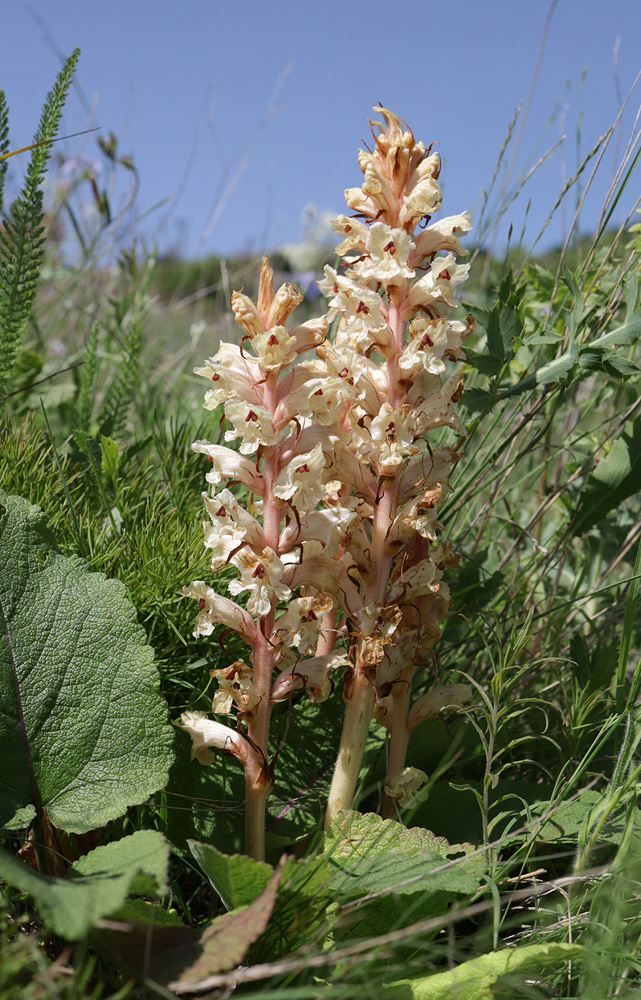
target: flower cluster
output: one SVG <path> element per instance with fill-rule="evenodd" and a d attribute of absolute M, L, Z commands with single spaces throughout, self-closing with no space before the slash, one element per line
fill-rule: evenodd
<path fill-rule="evenodd" d="M 467 213 L 431 222 L 441 203 L 438 155 L 425 148 L 399 118 L 381 107 L 382 123 L 372 123 L 374 150 L 358 154 L 365 182 L 345 192 L 352 215 L 334 219 L 341 268 L 327 267 L 319 288 L 329 300 L 329 316 L 296 326 L 287 323 L 302 295 L 288 283 L 275 292 L 267 258 L 263 260 L 257 303 L 236 291 L 230 302 L 242 335 L 239 345 L 226 344 L 196 372 L 210 381 L 204 407 L 224 409 L 226 443 L 236 442 L 238 450 L 201 440 L 192 447 L 209 458 L 211 493 L 205 493 L 205 544 L 212 553 L 212 572 L 231 564 L 238 571 L 228 588 L 233 598 L 243 594 L 244 607 L 198 580 L 182 591 L 199 602 L 195 634 L 208 635 L 219 622 L 237 631 L 251 647 L 251 665 L 238 661 L 216 672 L 215 713 L 237 712 L 239 732 L 214 722 L 209 743 L 204 715 L 186 712 L 181 724 L 192 733 L 197 759 L 208 762 L 210 746 L 241 758 L 247 778 L 247 850 L 261 856 L 264 802 L 273 780 L 268 750 L 269 717 L 273 703 L 304 689 L 317 701 L 328 697 L 330 672 L 344 666 L 345 724 L 327 812 L 327 821 L 352 802 L 368 728 L 374 709 L 390 731 L 387 812 L 406 801 L 418 775 L 403 768 L 409 729 L 441 707 L 462 705 L 467 693 L 459 684 L 428 695 L 409 708 L 412 677 L 433 646 L 451 602 L 442 574 L 457 562 L 447 542 L 438 542 L 438 510 L 459 450 L 442 443 L 442 427 L 463 435 L 455 410 L 462 391 L 461 379 L 447 373 L 447 362 L 456 360 L 473 323 L 448 318 L 469 267 L 456 260 L 465 253 L 457 237 L 472 227 Z M 254 498 L 249 512 L 227 487 L 241 483 Z M 299 355 L 315 350 L 316 358 L 300 360 Z"/>
<path fill-rule="evenodd" d="M 332 226 L 343 239 L 337 249 L 343 265 L 339 271 L 327 266 L 320 288 L 329 299 L 330 319 L 339 319 L 335 339 L 316 348 L 331 372 L 337 373 L 351 386 L 351 404 L 342 417 L 345 445 L 363 472 L 343 482 L 357 498 L 356 517 L 349 526 L 346 549 L 352 563 L 349 574 L 359 593 L 346 613 L 353 649 L 346 727 L 343 736 L 344 761 L 364 740 L 357 727 L 368 722 L 371 703 L 390 731 L 388 789 L 393 789 L 403 771 L 408 734 L 417 713 L 411 716 L 409 702 L 412 677 L 440 634 L 440 624 L 450 607 L 450 596 L 442 574 L 457 562 L 448 543 L 438 542 L 438 508 L 449 487 L 450 471 L 460 452 L 441 443 L 440 428 L 451 427 L 459 439 L 464 434 L 455 411 L 463 387 L 458 374 L 447 375 L 446 362 L 458 359 L 463 341 L 474 327 L 471 316 L 464 322 L 449 318 L 458 287 L 466 278 L 469 267 L 456 259 L 465 254 L 458 237 L 472 227 L 467 212 L 432 223 L 430 216 L 440 208 L 439 157 L 419 142 L 397 116 L 380 107 L 383 123 L 373 122 L 374 149 L 358 154 L 364 181 L 361 187 L 346 190 L 345 198 L 354 215 L 337 217 Z M 351 802 L 356 782 L 351 763 L 342 768 L 340 756 L 328 807 L 328 819 Z"/>
<path fill-rule="evenodd" d="M 325 342 L 327 331 L 326 316 L 288 329 L 286 322 L 302 297 L 298 289 L 287 282 L 274 292 L 272 270 L 263 259 L 257 304 L 243 293 L 235 292 L 230 303 L 242 333 L 239 344 L 222 343 L 217 354 L 195 371 L 210 382 L 204 403 L 208 410 L 221 406 L 229 427 L 224 440 L 238 443 L 238 450 L 204 440 L 193 443 L 194 450 L 205 455 L 211 465 L 206 477 L 213 491 L 202 494 L 208 519 L 204 522 L 205 544 L 210 551 L 213 574 L 231 564 L 239 574 L 227 586 L 232 598 L 244 596 L 244 607 L 200 580 L 182 589 L 199 603 L 194 635 L 209 635 L 218 623 L 234 629 L 251 646 L 251 666 L 240 660 L 215 673 L 218 684 L 212 707 L 217 714 L 236 709 L 238 724 L 245 726 L 247 739 L 238 740 L 238 733 L 229 728 L 225 738 L 216 722 L 211 745 L 237 755 L 246 769 L 248 795 L 247 836 L 252 853 L 261 854 L 264 800 L 273 782 L 268 751 L 269 718 L 272 704 L 304 688 L 319 701 L 329 694 L 328 673 L 346 661 L 326 634 L 335 630 L 336 612 L 333 595 L 344 574 L 333 562 L 354 513 L 333 503 L 331 486 L 339 441 L 332 429 L 344 404 L 345 388 L 342 379 L 328 377 L 319 361 L 298 362 L 299 355 Z M 197 714 L 187 713 L 181 721 L 197 743 L 199 761 L 210 762 L 202 753 L 204 720 Z M 243 484 L 253 497 L 251 514 L 227 487 L 231 482 Z"/>

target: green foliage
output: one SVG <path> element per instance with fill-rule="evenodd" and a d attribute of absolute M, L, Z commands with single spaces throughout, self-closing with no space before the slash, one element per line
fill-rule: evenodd
<path fill-rule="evenodd" d="M 94 323 L 90 330 L 85 351 L 84 363 L 80 370 L 78 382 L 78 392 L 74 417 L 74 422 L 77 430 L 86 433 L 90 433 L 90 424 L 96 387 L 99 363 L 98 356 L 99 334 L 100 328 L 98 323 Z"/>
<path fill-rule="evenodd" d="M 0 397 L 6 392 L 35 297 L 37 283 L 44 256 L 43 204 L 42 183 L 49 153 L 49 144 L 56 134 L 66 97 L 80 52 L 77 48 L 66 61 L 45 101 L 39 125 L 34 137 L 34 143 L 39 144 L 33 150 L 23 186 L 0 230 Z M 5 150 L 7 129 L 6 108 L 3 97 L 0 112 L 0 152 Z"/>
<path fill-rule="evenodd" d="M 242 855 L 227 856 L 218 851 L 211 845 L 190 841 L 189 845 L 190 851 L 205 873 L 228 911 L 249 904 L 262 892 L 269 881 L 272 871 L 271 866 Z"/>
<path fill-rule="evenodd" d="M 600 459 L 593 472 L 587 479 L 579 496 L 575 520 L 571 526 L 576 537 L 583 534 L 595 525 L 629 498 L 641 492 L 641 419 L 630 423 L 630 433 L 625 433 L 613 442 L 608 452 Z"/>
<path fill-rule="evenodd" d="M 406 895 L 421 891 L 424 900 L 431 893 L 474 893 L 484 868 L 483 859 L 471 844 L 450 844 L 442 838 L 435 837 L 429 830 L 419 828 L 405 829 L 392 820 L 385 820 L 374 814 L 349 813 L 339 815 L 325 835 L 325 850 L 328 855 L 330 868 L 334 871 L 334 890 L 352 895 L 389 891 Z"/>
<path fill-rule="evenodd" d="M 0 559 L 5 567 L 0 588 L 0 612 L 3 636 L 0 662 L 3 711 L 1 725 L 2 744 L 13 764 L 4 770 L 0 806 L 3 825 L 16 829 L 47 812 L 54 824 L 70 832 L 86 832 L 123 814 L 130 804 L 141 802 L 165 783 L 171 756 L 172 735 L 166 721 L 151 650 L 135 620 L 135 612 L 121 584 L 91 572 L 80 558 L 60 556 L 41 512 L 26 501 L 0 492 Z"/>
<path fill-rule="evenodd" d="M 140 362 L 141 358 L 141 325 L 151 306 L 151 300 L 148 293 L 156 259 L 150 257 L 145 260 L 138 274 L 138 261 L 134 254 L 122 254 L 120 265 L 130 281 L 130 290 L 121 298 L 112 300 L 113 315 L 110 324 L 110 335 L 120 347 L 122 355 L 117 371 L 105 396 L 99 417 L 100 423 L 100 434 L 111 437 L 122 436 L 128 411 L 133 404 L 141 402 Z"/>
<path fill-rule="evenodd" d="M 141 830 L 119 841 L 98 847 L 72 864 L 65 878 L 54 878 L 33 870 L 4 851 L 0 851 L 0 876 L 12 885 L 32 897 L 45 924 L 55 933 L 69 940 L 78 940 L 85 937 L 99 919 L 113 914 L 120 909 L 129 893 L 163 895 L 166 891 L 169 850 L 161 835 L 154 831 Z"/>
<path fill-rule="evenodd" d="M 250 946 L 265 929 L 272 914 L 281 872 L 277 869 L 260 895 L 249 905 L 219 916 L 198 932 L 185 927 L 163 926 L 156 928 L 150 940 L 149 926 L 144 924 L 129 924 L 100 931 L 99 947 L 112 956 L 120 967 L 125 967 L 138 978 L 152 981 L 180 993 L 200 991 L 209 978 L 242 962 Z"/>
<path fill-rule="evenodd" d="M 528 973 L 530 982 L 533 975 L 540 980 L 542 971 L 550 966 L 557 966 L 582 957 L 582 950 L 579 946 L 568 944 L 541 944 L 494 952 L 469 961 L 450 971 L 419 979 L 398 981 L 385 986 L 382 996 L 387 1000 L 447 1000 L 454 997 L 460 1000 L 490 1000 L 504 995 L 505 986 L 511 986 L 509 996 L 513 998 L 528 994 L 513 992 Z"/>

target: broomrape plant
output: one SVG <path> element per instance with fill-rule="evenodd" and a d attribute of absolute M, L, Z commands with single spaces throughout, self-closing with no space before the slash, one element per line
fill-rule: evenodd
<path fill-rule="evenodd" d="M 230 304 L 243 334 L 239 346 L 227 343 L 196 372 L 211 381 L 203 406 L 212 410 L 224 403 L 225 441 L 239 441 L 239 450 L 199 440 L 192 447 L 209 458 L 212 494 L 203 493 L 207 515 L 204 544 L 211 549 L 213 573 L 230 564 L 239 572 L 228 588 L 232 596 L 247 594 L 244 608 L 200 580 L 182 590 L 199 603 L 194 635 L 209 635 L 218 623 L 238 632 L 251 649 L 251 664 L 238 661 L 218 671 L 213 713 L 237 712 L 236 730 L 197 712 L 184 712 L 179 724 L 192 735 L 192 757 L 210 764 L 215 749 L 238 756 L 246 775 L 246 850 L 255 857 L 264 857 L 264 806 L 275 776 L 267 738 L 273 704 L 305 689 L 316 702 L 329 697 L 332 673 L 343 670 L 345 719 L 325 820 L 328 826 L 338 811 L 352 806 L 368 730 L 374 712 L 390 733 L 384 813 L 392 818 L 427 776 L 404 765 L 410 730 L 446 706 L 459 707 L 470 694 L 466 685 L 442 685 L 411 704 L 412 679 L 431 651 L 451 602 L 443 573 L 457 561 L 448 542 L 438 542 L 438 512 L 464 432 L 454 410 L 463 390 L 460 377 L 447 372 L 447 361 L 456 361 L 474 322 L 448 318 L 469 268 L 456 259 L 466 253 L 457 238 L 472 228 L 468 213 L 430 222 L 441 203 L 439 155 L 418 142 L 401 118 L 379 107 L 383 122 L 371 122 L 375 149 L 358 152 L 364 183 L 344 193 L 352 215 L 340 215 L 331 225 L 339 237 L 340 272 L 328 266 L 319 286 L 329 301 L 329 315 L 297 326 L 286 323 L 303 296 L 289 283 L 275 291 L 267 258 L 263 259 L 257 303 L 235 291 Z M 253 497 L 248 510 L 227 487 L 240 482 Z M 451 428 L 457 436 L 452 447 L 442 442 L 442 428 Z M 315 359 L 299 361 L 299 355 L 315 350 Z"/>

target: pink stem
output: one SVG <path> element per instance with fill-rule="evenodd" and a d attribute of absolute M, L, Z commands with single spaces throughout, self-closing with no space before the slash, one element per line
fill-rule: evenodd
<path fill-rule="evenodd" d="M 245 768 L 246 786 L 246 852 L 258 860 L 265 860 L 265 813 L 266 801 L 273 784 L 273 777 L 269 769 L 268 748 L 269 728 L 272 708 L 271 691 L 274 664 L 272 647 L 267 637 L 271 636 L 274 627 L 275 609 L 273 601 L 272 608 L 267 616 L 259 620 L 258 635 L 253 647 L 253 685 L 259 700 L 248 726 L 248 734 L 254 750 Z M 273 485 L 278 473 L 278 445 L 266 449 L 264 471 L 265 489 L 263 495 L 263 526 L 266 544 L 278 553 L 280 514 L 279 502 L 273 493 Z M 273 413 L 276 405 L 276 390 L 277 376 L 269 375 L 266 381 L 264 393 L 265 406 Z"/>

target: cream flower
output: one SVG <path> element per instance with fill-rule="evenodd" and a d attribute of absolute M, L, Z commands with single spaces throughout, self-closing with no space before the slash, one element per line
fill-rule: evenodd
<path fill-rule="evenodd" d="M 282 499 L 287 500 L 300 512 L 311 511 L 325 495 L 325 488 L 324 484 L 326 463 L 321 445 L 319 442 L 311 451 L 294 457 L 279 474 L 273 489 L 274 495 Z"/>
<path fill-rule="evenodd" d="M 441 575 L 431 559 L 423 559 L 403 571 L 402 576 L 391 587 L 389 593 L 389 599 L 401 603 L 407 599 L 407 595 L 411 594 L 414 598 L 438 589 L 438 579 Z"/>
<path fill-rule="evenodd" d="M 470 214 L 466 211 L 458 215 L 444 218 L 428 226 L 416 237 L 414 248 L 410 256 L 411 263 L 415 266 L 422 263 L 424 259 L 442 250 L 450 251 L 459 256 L 466 255 L 468 251 L 461 245 L 458 239 L 458 234 L 465 233 L 472 229 Z"/>
<path fill-rule="evenodd" d="M 267 371 L 281 368 L 287 365 L 297 356 L 297 339 L 281 325 L 272 327 L 264 332 L 255 336 L 252 342 L 252 346 L 263 368 Z"/>
<path fill-rule="evenodd" d="M 300 660 L 280 673 L 273 684 L 272 691 L 272 700 L 277 701 L 283 701 L 296 692 L 307 691 L 312 701 L 317 702 L 325 701 L 330 693 L 329 672 L 349 663 L 345 653 L 336 651 L 331 653 L 304 660 Z"/>
<path fill-rule="evenodd" d="M 431 374 L 441 375 L 447 370 L 443 357 L 445 353 L 450 347 L 448 335 L 451 323 L 445 319 L 429 320 L 423 317 L 416 317 L 409 326 L 410 339 L 399 358 L 398 363 L 404 374 L 413 374 L 421 368 Z"/>
<path fill-rule="evenodd" d="M 230 302 L 236 321 L 251 339 L 266 330 L 265 323 L 257 307 L 248 296 L 240 292 L 234 292 L 232 294 Z"/>
<path fill-rule="evenodd" d="M 420 449 L 413 444 L 418 432 L 416 416 L 411 406 L 405 405 L 393 408 L 389 403 L 384 403 L 376 417 L 372 420 L 370 430 L 372 446 L 376 449 L 377 461 L 382 473 L 386 475 L 393 475 L 404 462 L 407 457 L 418 453 Z"/>
<path fill-rule="evenodd" d="M 219 494 L 211 498 L 207 494 L 203 494 L 206 507 L 212 523 L 203 522 L 205 536 L 204 545 L 212 551 L 212 567 L 214 571 L 226 563 L 231 553 L 238 549 L 245 541 L 245 531 L 238 526 L 238 503 L 229 490 L 224 490 Z"/>
<path fill-rule="evenodd" d="M 211 764 L 215 757 L 211 748 L 235 755 L 244 762 L 248 759 L 251 749 L 246 739 L 236 731 L 222 724 L 210 719 L 204 713 L 196 711 L 187 711 L 182 713 L 179 722 L 175 723 L 177 727 L 186 730 L 190 735 L 192 742 L 191 759 L 196 759 L 203 765 Z"/>
<path fill-rule="evenodd" d="M 410 231 L 414 229 L 415 225 L 425 216 L 430 215 L 439 210 L 442 199 L 441 189 L 434 176 L 435 168 L 430 158 L 424 161 L 414 173 L 407 192 L 403 197 L 403 204 L 399 220 L 404 227 Z"/>
<path fill-rule="evenodd" d="M 228 598 L 218 594 L 204 582 L 198 580 L 181 589 L 181 595 L 198 600 L 199 612 L 193 634 L 196 638 L 201 635 L 211 635 L 215 624 L 223 624 L 238 632 L 250 645 L 255 641 L 257 633 L 255 624 L 247 611 Z"/>
<path fill-rule="evenodd" d="M 434 542 L 436 538 L 436 530 L 441 527 L 437 519 L 437 506 L 443 493 L 443 486 L 439 483 L 434 489 L 426 491 L 402 508 L 394 524 L 391 534 L 391 538 L 406 538 L 406 530 L 415 531 L 424 538 Z"/>
<path fill-rule="evenodd" d="M 340 275 L 332 268 L 325 265 L 325 278 L 318 282 L 321 292 L 328 297 L 333 296 L 330 300 L 330 309 L 338 311 L 342 316 L 341 328 L 343 339 L 352 336 L 355 348 L 365 349 L 378 339 L 387 326 L 383 311 L 383 302 L 379 295 L 354 279 Z"/>
<path fill-rule="evenodd" d="M 211 497 L 206 493 L 202 494 L 206 509 L 210 517 L 210 522 L 203 522 L 205 537 L 204 545 L 212 550 L 212 568 L 215 572 L 222 564 L 226 563 L 231 553 L 245 544 L 257 550 L 262 549 L 266 543 L 263 530 L 257 519 L 242 507 L 230 491 L 226 489 Z M 261 500 L 254 500 L 254 512 L 258 515 L 260 511 Z"/>
<path fill-rule="evenodd" d="M 423 771 L 414 767 L 405 767 L 402 772 L 392 777 L 385 785 L 384 790 L 387 795 L 398 803 L 399 807 L 406 807 L 412 803 L 418 791 L 428 780 L 428 775 Z"/>
<path fill-rule="evenodd" d="M 262 381 L 262 373 L 257 363 L 242 355 L 238 346 L 223 343 L 215 356 L 207 360 L 204 366 L 193 369 L 194 373 L 207 378 L 214 386 L 205 394 L 204 407 L 211 410 L 228 400 L 240 398 L 252 403 L 258 404 L 261 398 L 255 387 Z"/>
<path fill-rule="evenodd" d="M 272 641 L 285 646 L 297 648 L 302 656 L 309 656 L 315 652 L 323 622 L 323 617 L 333 606 L 333 600 L 329 597 L 304 596 L 297 598 L 290 602 L 286 611 L 276 621 Z"/>
<path fill-rule="evenodd" d="M 343 255 L 350 250 L 355 248 L 364 249 L 368 232 L 368 228 L 366 224 L 359 220 L 353 218 L 349 218 L 344 215 L 339 215 L 331 221 L 331 226 L 334 232 L 342 237 L 342 241 L 336 248 L 336 254 Z"/>
<path fill-rule="evenodd" d="M 432 262 L 428 272 L 411 286 L 403 308 L 403 318 L 410 318 L 420 309 L 424 309 L 428 312 L 432 309 L 437 315 L 441 314 L 441 303 L 451 308 L 458 304 L 455 294 L 458 287 L 467 279 L 470 265 L 466 264 L 462 265 L 457 263 L 453 253 L 445 256 L 436 257 Z"/>
<path fill-rule="evenodd" d="M 262 406 L 253 406 L 241 400 L 230 400 L 225 405 L 225 417 L 235 426 L 225 432 L 225 441 L 231 441 L 241 437 L 240 453 L 244 455 L 250 454 L 256 451 L 259 445 L 273 445 L 277 443 L 279 434 L 278 430 L 273 427 L 271 412 Z"/>
<path fill-rule="evenodd" d="M 206 481 L 216 486 L 224 480 L 236 479 L 244 484 L 255 494 L 262 495 L 264 487 L 264 481 L 262 475 L 256 469 L 255 465 L 232 449 L 203 440 L 197 440 L 191 446 L 194 452 L 205 454 L 212 466 L 206 476 Z"/>
<path fill-rule="evenodd" d="M 231 710 L 232 704 L 235 703 L 240 713 L 247 715 L 251 714 L 257 705 L 259 700 L 254 688 L 252 677 L 252 668 L 241 659 L 227 667 L 211 671 L 211 675 L 217 679 L 218 687 L 212 702 L 212 709 L 215 714 L 228 714 Z"/>
<path fill-rule="evenodd" d="M 269 313 L 267 319 L 267 327 L 270 332 L 277 327 L 282 326 L 290 314 L 303 299 L 303 296 L 298 287 L 292 283 L 286 282 L 278 288 L 271 303 Z"/>
<path fill-rule="evenodd" d="M 240 572 L 240 579 L 231 581 L 227 587 L 234 596 L 244 591 L 249 591 L 246 610 L 262 618 L 271 612 L 273 602 L 287 599 L 291 592 L 288 586 L 280 581 L 286 569 L 285 563 L 295 561 L 296 557 L 290 558 L 286 555 L 283 562 L 272 548 L 267 547 L 259 554 L 245 548 L 232 557 L 231 561 Z"/>
<path fill-rule="evenodd" d="M 405 230 L 398 228 L 391 228 L 383 222 L 375 222 L 370 227 L 366 243 L 368 257 L 351 268 L 352 273 L 367 281 L 373 280 L 382 281 L 387 285 L 400 283 L 414 276 L 415 272 L 407 263 L 408 257 L 413 244 L 411 238 Z"/>

